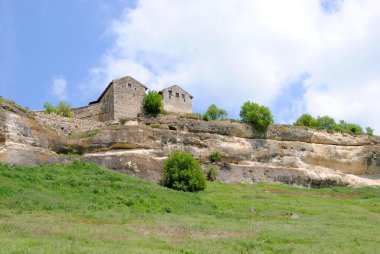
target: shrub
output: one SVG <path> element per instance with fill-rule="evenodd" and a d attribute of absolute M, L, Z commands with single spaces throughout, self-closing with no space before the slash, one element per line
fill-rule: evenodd
<path fill-rule="evenodd" d="M 346 132 L 353 134 L 362 134 L 363 132 L 363 130 L 361 126 L 357 124 L 349 123 L 345 122 L 344 120 L 340 120 L 339 123 L 334 128 L 335 131 Z"/>
<path fill-rule="evenodd" d="M 50 114 L 51 113 L 55 113 L 62 116 L 71 118 L 72 116 L 73 118 L 73 114 L 72 110 L 71 105 L 62 101 L 60 101 L 57 106 L 55 106 L 48 102 L 45 102 L 44 105 L 45 111 Z"/>
<path fill-rule="evenodd" d="M 69 118 L 73 117 L 73 113 L 72 110 L 71 105 L 68 104 L 62 101 L 60 101 L 57 107 L 58 114 L 65 117 L 69 117 Z"/>
<path fill-rule="evenodd" d="M 362 134 L 363 130 L 361 126 L 357 124 L 349 123 L 345 122 L 344 120 L 340 120 L 338 124 L 337 124 L 333 118 L 326 115 L 321 117 L 313 118 L 311 115 L 307 114 L 303 114 L 302 116 L 298 118 L 296 122 L 292 125 L 299 126 L 305 126 L 319 129 L 323 129 L 329 131 L 333 131 L 344 132 L 354 134 Z"/>
<path fill-rule="evenodd" d="M 373 135 L 374 129 L 370 128 L 371 127 L 366 127 L 366 133 L 369 135 Z"/>
<path fill-rule="evenodd" d="M 147 113 L 152 114 L 156 114 L 160 113 L 163 109 L 163 104 L 161 95 L 157 92 L 155 91 L 149 91 L 148 94 L 145 95 L 143 101 L 143 106 Z"/>
<path fill-rule="evenodd" d="M 209 167 L 207 171 L 207 179 L 210 181 L 215 181 L 217 177 L 219 174 L 219 170 L 217 168 L 213 167 Z"/>
<path fill-rule="evenodd" d="M 310 115 L 308 114 L 304 114 L 300 116 L 293 125 L 296 126 L 301 126 L 312 127 L 316 126 L 316 120 Z"/>
<path fill-rule="evenodd" d="M 55 113 L 56 111 L 56 107 L 51 104 L 52 103 L 46 102 L 44 104 L 45 112 L 50 114 L 51 113 Z"/>
<path fill-rule="evenodd" d="M 243 122 L 248 123 L 252 125 L 258 130 L 264 132 L 266 131 L 271 123 L 273 123 L 273 117 L 269 108 L 264 106 L 261 106 L 255 103 L 248 101 L 249 102 L 245 102 L 241 108 L 240 112 L 240 116 Z"/>
<path fill-rule="evenodd" d="M 221 153 L 218 151 L 213 151 L 210 155 L 210 160 L 213 162 L 220 161 L 221 159 Z"/>
<path fill-rule="evenodd" d="M 164 186 L 174 189 L 178 190 L 194 192 L 199 191 L 204 189 L 206 184 L 205 175 L 201 168 L 200 163 L 190 154 L 185 152 L 179 151 L 175 151 L 170 154 L 169 158 L 164 161 L 163 176 L 163 182 Z"/>
<path fill-rule="evenodd" d="M 208 120 L 210 119 L 213 120 L 225 118 L 228 115 L 226 111 L 220 108 L 218 108 L 215 104 L 211 104 L 204 115 L 205 121 L 206 119 Z"/>
<path fill-rule="evenodd" d="M 334 119 L 333 118 L 326 115 L 327 116 L 317 117 L 316 122 L 316 127 L 320 129 L 331 130 L 333 130 L 336 125 L 336 123 Z"/>

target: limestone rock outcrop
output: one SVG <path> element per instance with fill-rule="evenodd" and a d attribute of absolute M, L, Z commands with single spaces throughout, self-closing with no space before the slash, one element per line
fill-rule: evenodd
<path fill-rule="evenodd" d="M 354 136 L 347 134 L 327 132 L 282 125 L 272 125 L 265 134 L 259 133 L 247 125 L 238 122 L 222 121 L 204 121 L 183 115 L 172 115 L 131 119 L 97 126 L 101 130 L 92 136 L 80 138 L 72 138 L 52 130 L 48 121 L 40 121 L 41 117 L 12 108 L 6 108 L 0 104 L 0 162 L 18 165 L 36 165 L 46 163 L 66 162 L 71 160 L 78 159 L 99 164 L 118 171 L 129 173 L 148 180 L 157 182 L 161 181 L 163 160 L 174 150 L 183 150 L 192 153 L 202 164 L 205 171 L 210 166 L 217 167 L 220 172 L 218 180 L 230 183 L 263 181 L 284 183 L 310 187 L 319 187 L 335 185 L 380 185 L 380 140 L 376 137 L 364 135 Z M 212 163 L 209 158 L 212 151 L 221 151 L 221 162 Z"/>

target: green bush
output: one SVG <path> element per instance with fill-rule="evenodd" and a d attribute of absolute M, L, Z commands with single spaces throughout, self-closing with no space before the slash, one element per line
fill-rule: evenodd
<path fill-rule="evenodd" d="M 213 120 L 225 118 L 228 115 L 226 111 L 220 108 L 218 108 L 215 104 L 211 104 L 204 115 L 204 120 Z"/>
<path fill-rule="evenodd" d="M 216 180 L 218 175 L 219 175 L 219 170 L 217 168 L 213 167 L 209 167 L 207 171 L 207 179 L 210 181 L 214 181 Z"/>
<path fill-rule="evenodd" d="M 71 118 L 72 116 L 73 118 L 73 114 L 72 110 L 71 105 L 62 101 L 60 101 L 57 106 L 52 105 L 51 103 L 47 102 L 44 103 L 44 106 L 46 113 L 55 113 L 58 115 Z"/>
<path fill-rule="evenodd" d="M 333 131 L 350 133 L 355 135 L 359 134 L 363 134 L 363 130 L 361 126 L 357 124 L 349 123 L 345 122 L 344 120 L 340 120 L 337 124 L 334 119 L 331 117 L 327 116 L 317 117 L 316 119 L 311 116 L 312 115 L 307 114 L 303 114 L 303 115 L 299 117 L 295 123 L 292 125 L 297 126 L 303 126 L 310 127 L 318 129 L 323 129 L 329 131 Z"/>
<path fill-rule="evenodd" d="M 205 175 L 201 168 L 200 163 L 190 154 L 185 152 L 179 151 L 175 151 L 170 154 L 169 158 L 164 161 L 163 176 L 163 182 L 164 186 L 174 189 L 178 190 L 194 192 L 199 191 L 204 189 L 206 184 Z"/>
<path fill-rule="evenodd" d="M 213 151 L 210 155 L 210 159 L 212 162 L 216 162 L 221 160 L 221 153 L 218 151 Z"/>
<path fill-rule="evenodd" d="M 248 101 L 249 102 L 245 102 L 241 108 L 240 112 L 240 116 L 243 122 L 251 124 L 253 127 L 260 131 L 264 132 L 268 129 L 269 125 L 273 123 L 273 117 L 269 108 L 264 106 L 261 106 L 255 103 Z"/>
<path fill-rule="evenodd" d="M 157 114 L 163 111 L 163 104 L 162 97 L 158 92 L 154 91 L 149 91 L 148 94 L 145 95 L 143 101 L 143 106 L 146 112 L 146 113 L 153 114 Z"/>
<path fill-rule="evenodd" d="M 299 126 L 314 127 L 316 126 L 316 120 L 309 114 L 304 114 L 300 116 L 293 125 L 295 126 Z"/>
<path fill-rule="evenodd" d="M 319 117 L 317 117 L 316 122 L 316 126 L 318 129 L 333 130 L 336 125 L 336 123 L 334 119 L 333 118 L 326 115 L 325 116 Z"/>
<path fill-rule="evenodd" d="M 366 127 L 366 133 L 369 135 L 373 135 L 374 131 L 375 130 L 369 127 Z"/>

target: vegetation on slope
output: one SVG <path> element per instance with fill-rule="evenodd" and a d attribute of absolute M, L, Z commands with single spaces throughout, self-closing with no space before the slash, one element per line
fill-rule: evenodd
<path fill-rule="evenodd" d="M 52 113 L 54 113 L 61 116 L 71 118 L 74 116 L 71 105 L 62 101 L 61 101 L 55 106 L 51 104 L 52 103 L 46 102 L 44 104 L 45 112 L 49 114 Z"/>
<path fill-rule="evenodd" d="M 313 128 L 318 129 L 322 129 L 328 131 L 333 131 L 349 133 L 355 135 L 364 133 L 363 129 L 359 124 L 349 123 L 343 120 L 341 120 L 337 123 L 333 117 L 327 116 L 320 116 L 315 118 L 309 114 L 302 114 L 296 121 L 293 125 L 296 126 L 301 126 Z M 374 129 L 370 128 L 371 127 L 366 127 L 366 134 L 373 135 Z"/>
<path fill-rule="evenodd" d="M 257 253 L 377 253 L 380 242 L 379 232 L 380 210 L 380 193 L 378 188 L 366 188 L 358 189 L 348 188 L 310 189 L 264 184 L 249 184 L 229 185 L 216 182 L 210 183 L 205 191 L 193 193 L 172 190 L 167 188 L 93 165 L 80 162 L 64 165 L 49 165 L 37 167 L 12 167 L 0 164 L 0 253 Z"/>

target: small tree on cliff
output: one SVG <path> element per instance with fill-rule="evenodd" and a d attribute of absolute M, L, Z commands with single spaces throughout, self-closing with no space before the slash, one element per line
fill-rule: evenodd
<path fill-rule="evenodd" d="M 264 132 L 268 129 L 269 125 L 273 123 L 273 117 L 269 108 L 265 106 L 261 106 L 255 103 L 248 101 L 249 102 L 245 102 L 241 108 L 240 115 L 242 121 L 250 124 L 255 128 L 260 131 Z"/>
<path fill-rule="evenodd" d="M 199 163 L 191 154 L 185 152 L 179 151 L 175 151 L 170 154 L 169 158 L 164 161 L 163 178 L 163 182 L 164 186 L 174 189 L 179 190 L 192 192 L 196 192 L 205 189 L 206 181 L 204 172 L 203 172 Z"/>
<path fill-rule="evenodd" d="M 228 115 L 226 111 L 220 108 L 219 108 L 214 104 L 213 104 L 209 106 L 205 114 L 204 115 L 204 119 L 207 120 L 209 119 L 214 120 L 223 118 L 227 116 Z"/>
<path fill-rule="evenodd" d="M 150 91 L 144 96 L 143 105 L 144 108 L 147 113 L 152 114 L 157 114 L 163 111 L 163 104 L 161 95 L 157 92 L 153 90 L 151 91 Z"/>

